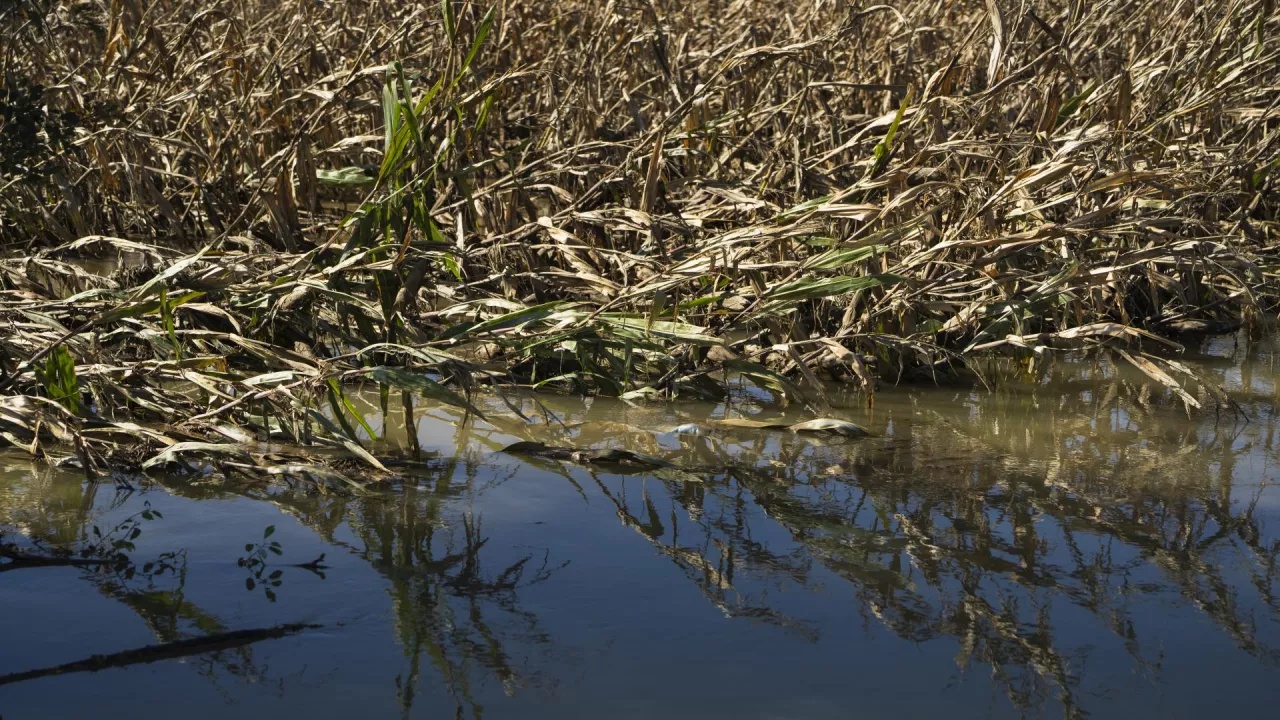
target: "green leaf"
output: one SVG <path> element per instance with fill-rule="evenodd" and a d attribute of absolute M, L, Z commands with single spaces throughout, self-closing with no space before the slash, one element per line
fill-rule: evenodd
<path fill-rule="evenodd" d="M 426 398 L 437 400 L 463 409 L 484 420 L 484 414 L 462 396 L 422 374 L 402 369 L 383 366 L 376 366 L 363 372 L 377 382 L 393 386 L 399 389 L 416 393 Z"/>
<path fill-rule="evenodd" d="M 416 348 L 394 343 L 377 343 L 360 349 L 356 354 L 359 358 L 374 352 L 395 352 L 404 354 L 429 364 L 434 364 L 448 362 L 465 363 L 462 357 L 427 347 Z"/>
<path fill-rule="evenodd" d="M 846 248 L 834 248 L 812 258 L 805 263 L 806 267 L 812 269 L 832 269 L 860 262 L 874 257 L 885 250 L 885 245 L 874 244 L 860 247 Z"/>
<path fill-rule="evenodd" d="M 494 102 L 494 95 L 491 93 L 486 96 L 484 101 L 478 114 L 473 128 L 477 131 L 481 130 L 484 126 Z"/>
<path fill-rule="evenodd" d="M 496 10 L 496 6 L 491 6 L 480 23 L 476 36 L 459 72 L 453 83 L 455 85 L 470 66 L 478 53 L 481 46 L 487 37 L 492 28 Z"/>
<path fill-rule="evenodd" d="M 384 160 L 390 156 L 393 142 L 397 131 L 398 114 L 397 109 L 399 99 L 396 94 L 396 90 L 391 82 L 392 72 L 388 71 L 387 78 L 383 85 L 382 92 L 382 106 L 384 125 Z"/>
<path fill-rule="evenodd" d="M 1070 98 L 1063 104 L 1060 110 L 1055 123 L 1055 127 L 1064 123 L 1073 116 L 1097 89 L 1098 85 L 1096 80 L 1090 79 L 1081 93 Z"/>
<path fill-rule="evenodd" d="M 163 326 L 168 336 L 175 353 L 176 359 L 180 362 L 182 359 L 182 353 L 181 346 L 176 335 L 174 320 L 170 303 L 168 298 L 167 289 L 162 288 L 160 296 L 160 308 Z"/>
<path fill-rule="evenodd" d="M 778 214 L 774 219 L 783 219 L 805 213 L 815 209 L 826 203 L 832 199 L 832 195 L 825 195 L 820 197 L 809 200 L 794 206 Z"/>
<path fill-rule="evenodd" d="M 205 254 L 211 247 L 206 246 L 193 255 L 181 259 L 162 272 L 156 275 L 134 291 L 129 300 L 136 301 L 148 296 L 158 287 L 167 285 L 168 280 L 177 276 L 189 267 L 202 260 Z"/>
<path fill-rule="evenodd" d="M 452 4 L 452 0 L 441 0 L 440 5 L 442 19 L 446 35 L 451 42 L 456 38 L 456 29 Z"/>
<path fill-rule="evenodd" d="M 444 253 L 442 259 L 445 266 L 459 282 L 464 282 L 461 272 L 461 270 L 455 257 L 450 253 Z"/>
<path fill-rule="evenodd" d="M 888 286 L 907 280 L 902 276 L 891 274 L 878 274 L 867 276 L 840 276 L 829 278 L 807 278 L 768 289 L 763 297 L 774 303 L 786 303 L 802 300 L 837 296 L 875 287 Z"/>
<path fill-rule="evenodd" d="M 792 382 L 783 375 L 754 362 L 737 359 L 729 359 L 724 362 L 724 366 L 728 369 L 736 372 L 762 387 L 776 391 L 797 401 L 804 402 L 804 396 L 801 390 Z"/>
<path fill-rule="evenodd" d="M 457 331 L 457 326 L 442 333 L 441 339 L 470 336 L 506 329 L 539 321 L 551 316 L 565 303 L 561 301 L 555 301 L 532 306 L 483 321 L 461 331 Z"/>
<path fill-rule="evenodd" d="M 376 182 L 376 178 L 368 173 L 365 168 L 357 166 L 347 166 L 336 170 L 324 169 L 316 169 L 316 180 L 323 184 L 350 187 L 366 187 L 371 186 Z"/>
<path fill-rule="evenodd" d="M 892 152 L 894 139 L 911 98 L 911 94 L 909 90 L 904 97 L 883 139 L 875 146 L 874 151 L 875 162 L 869 174 L 870 177 L 875 177 L 887 166 Z"/>
<path fill-rule="evenodd" d="M 1267 164 L 1253 173 L 1251 180 L 1251 188 L 1255 190 L 1260 190 L 1268 175 L 1278 167 L 1280 167 L 1280 157 L 1277 157 Z"/>
<path fill-rule="evenodd" d="M 75 368 L 75 362 L 65 346 L 58 346 L 48 356 L 42 368 L 38 368 L 36 372 L 40 382 L 47 395 L 73 413 L 79 415 L 85 412 Z"/>
<path fill-rule="evenodd" d="M 692 324 L 670 321 L 651 320 L 647 317 L 638 317 L 614 313 L 601 314 L 598 318 L 607 327 L 624 335 L 631 333 L 638 339 L 648 335 L 703 345 L 715 345 L 722 344 L 721 340 L 709 334 L 706 328 Z"/>
<path fill-rule="evenodd" d="M 344 430 L 345 434 L 354 442 L 359 443 L 356 434 L 346 419 L 343 409 L 350 413 L 360 424 L 370 437 L 375 440 L 378 438 L 377 434 L 366 421 L 363 416 L 348 399 L 337 379 L 330 377 L 327 381 L 331 406 Z"/>
<path fill-rule="evenodd" d="M 158 299 L 138 302 L 124 303 L 98 317 L 95 322 L 96 325 L 102 325 L 124 319 L 132 318 L 156 312 L 162 307 Z M 168 301 L 168 305 L 171 310 L 204 295 L 204 291 L 193 291 Z"/>
<path fill-rule="evenodd" d="M 252 457 L 240 446 L 232 444 L 222 444 L 198 442 L 181 442 L 170 446 L 155 456 L 142 463 L 141 468 L 146 469 L 172 462 L 177 462 L 180 456 L 186 453 L 198 454 L 212 456 L 224 456 L 246 464 L 256 464 Z"/>
<path fill-rule="evenodd" d="M 416 198 L 413 204 L 412 220 L 427 240 L 431 243 L 441 245 L 449 245 L 431 216 L 425 198 Z"/>
<path fill-rule="evenodd" d="M 404 126 L 408 128 L 416 146 L 420 152 L 424 152 L 424 143 L 421 134 L 417 114 L 414 110 L 412 102 L 412 92 L 411 85 L 406 76 L 402 65 L 398 62 L 393 65 L 400 85 L 400 101 L 398 105 L 398 110 L 404 117 Z"/>

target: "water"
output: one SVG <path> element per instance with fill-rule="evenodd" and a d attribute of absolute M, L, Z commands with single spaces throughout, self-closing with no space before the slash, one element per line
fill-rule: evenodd
<path fill-rule="evenodd" d="M 320 625 L 287 637 L 185 658 L 13 682 L 0 678 L 2 718 L 157 717 L 709 717 L 1269 717 L 1280 700 L 1280 600 L 1276 596 L 1280 520 L 1277 346 L 1217 338 L 1194 344 L 1183 360 L 1229 389 L 1240 410 L 1186 414 L 1180 403 L 1132 371 L 1103 362 L 1057 362 L 1037 377 L 993 388 L 887 388 L 869 411 L 837 393 L 840 414 L 878 434 L 866 440 L 815 440 L 762 430 L 679 437 L 659 431 L 725 414 L 725 407 L 689 404 L 637 409 L 616 401 L 538 396 L 569 428 L 547 423 L 532 399 L 522 403 L 533 424 L 509 420 L 464 426 L 450 409 L 425 409 L 416 434 L 430 457 L 405 487 L 378 496 L 348 497 L 208 477 L 97 485 L 11 454 L 0 456 L 0 522 L 11 544 L 82 547 L 134 517 L 139 527 L 131 572 L 81 567 L 0 569 L 0 676 L 210 633 L 295 623 Z M 498 453 L 518 439 L 628 448 L 692 465 L 725 467 L 700 482 L 608 472 Z M 800 409 L 770 406 L 748 394 L 735 398 L 730 414 L 803 419 Z M 261 568 L 236 563 L 261 542 L 281 544 Z M 405 429 L 389 420 L 387 444 L 405 446 Z M 382 434 L 381 417 L 371 404 L 369 421 Z"/>

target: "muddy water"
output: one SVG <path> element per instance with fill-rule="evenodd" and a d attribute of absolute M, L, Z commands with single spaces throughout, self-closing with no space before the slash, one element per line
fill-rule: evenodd
<path fill-rule="evenodd" d="M 679 436 L 664 431 L 726 415 L 799 420 L 809 416 L 744 392 L 726 406 L 684 404 L 646 410 L 606 399 L 525 398 L 526 424 L 493 405 L 494 422 L 465 426 L 451 409 L 419 407 L 416 435 L 426 455 L 403 489 L 366 497 L 323 495 L 299 488 L 231 484 L 212 477 L 86 484 L 77 476 L 0 455 L 0 525 L 9 544 L 80 548 L 125 539 L 130 567 L 0 567 L 0 715 L 7 719 L 68 717 L 658 717 L 723 718 L 970 717 L 1268 717 L 1280 701 L 1280 489 L 1277 346 L 1217 338 L 1193 344 L 1183 360 L 1230 390 L 1239 410 L 1187 414 L 1180 402 L 1108 362 L 1060 362 L 992 388 L 884 389 L 871 410 L 833 391 L 839 414 L 876 432 L 870 439 L 817 441 L 766 430 Z M 163 642 L 285 623 L 318 625 L 286 637 L 158 662 L 14 681 L 12 675 Z M 619 474 L 502 454 L 503 445 L 529 439 L 580 446 L 623 447 L 710 470 L 700 480 Z M 368 422 L 388 446 L 409 447 L 396 403 L 384 421 L 373 395 Z"/>

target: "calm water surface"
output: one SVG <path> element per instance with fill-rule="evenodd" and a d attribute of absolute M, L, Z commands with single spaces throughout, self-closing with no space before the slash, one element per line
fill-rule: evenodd
<path fill-rule="evenodd" d="M 553 421 L 529 398 L 522 405 L 532 424 L 511 420 L 463 425 L 452 410 L 421 408 L 416 435 L 431 457 L 395 492 L 356 498 L 204 477 L 87 485 L 79 476 L 0 453 L 0 529 L 9 543 L 77 548 L 139 529 L 132 572 L 87 568 L 0 568 L 0 676 L 217 632 L 304 622 L 322 627 L 234 649 L 120 668 L 0 683 L 0 715 L 6 720 L 97 717 L 277 718 L 382 717 L 436 718 L 1273 717 L 1280 704 L 1280 518 L 1277 344 L 1219 338 L 1193 343 L 1183 360 L 1230 390 L 1241 411 L 1193 413 L 1136 374 L 1105 362 L 1057 362 L 1033 378 L 992 388 L 886 388 L 869 411 L 852 396 L 838 415 L 870 427 L 876 438 L 818 441 L 765 430 L 676 437 L 665 430 L 723 415 L 804 420 L 805 414 L 745 395 L 725 405 L 630 406 L 614 400 L 538 397 Z M 697 483 L 684 478 L 618 474 L 502 454 L 505 444 L 526 438 L 582 446 L 630 448 L 684 464 L 722 467 Z M 270 526 L 281 551 L 255 570 L 236 563 Z M 407 446 L 405 428 L 371 410 L 369 421 L 390 446 Z M 323 568 L 299 568 L 323 555 Z"/>

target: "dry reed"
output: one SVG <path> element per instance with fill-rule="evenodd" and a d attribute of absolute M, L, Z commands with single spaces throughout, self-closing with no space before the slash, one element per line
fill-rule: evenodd
<path fill-rule="evenodd" d="M 96 465 L 88 426 L 162 444 L 197 443 L 253 425 L 303 441 L 326 436 L 376 467 L 342 387 L 363 378 L 408 395 L 420 393 L 465 407 L 476 384 L 519 385 L 641 397 L 718 396 L 729 373 L 819 409 L 827 402 L 820 373 L 874 391 L 877 379 L 937 378 L 995 350 L 1028 358 L 1054 348 L 1108 347 L 1193 407 L 1195 374 L 1155 348 L 1180 331 L 1263 327 L 1280 302 L 1277 168 L 1280 163 L 1280 13 L 1272 1 L 911 0 L 890 6 L 855 2 L 528 2 L 409 4 L 346 2 L 8 0 L 1 6 L 4 156 L 0 156 L 0 239 L 11 255 L 0 266 L 0 363 L 6 438 L 37 453 L 41 436 L 76 438 L 84 464 Z M 148 436 L 133 420 L 180 422 L 185 435 Z M 82 262 L 93 255 L 120 259 L 110 267 Z"/>

